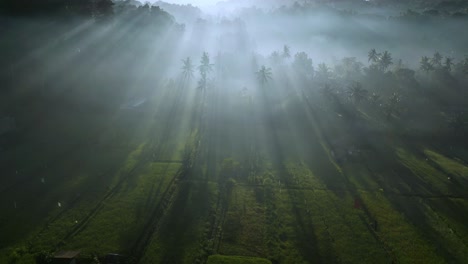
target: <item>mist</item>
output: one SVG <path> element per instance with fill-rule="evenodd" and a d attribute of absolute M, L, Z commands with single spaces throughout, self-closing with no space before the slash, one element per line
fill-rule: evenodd
<path fill-rule="evenodd" d="M 48 263 L 62 259 L 77 259 L 84 263 L 232 263 L 382 263 L 405 262 L 463 263 L 466 257 L 468 165 L 467 136 L 468 42 L 468 6 L 461 1 L 311 1 L 151 1 L 7 1 L 0 2 L 0 54 L 0 263 Z"/>

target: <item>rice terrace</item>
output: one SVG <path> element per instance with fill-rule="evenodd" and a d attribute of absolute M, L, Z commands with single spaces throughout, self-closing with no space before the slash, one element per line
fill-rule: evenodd
<path fill-rule="evenodd" d="M 0 0 L 0 263 L 149 263 L 266 264 L 295 263 L 468 263 L 468 2 L 455 0 L 297 0 L 156 1 L 114 0 Z"/>

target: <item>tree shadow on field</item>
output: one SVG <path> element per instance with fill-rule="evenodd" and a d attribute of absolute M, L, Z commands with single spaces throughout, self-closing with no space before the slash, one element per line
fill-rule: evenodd
<path fill-rule="evenodd" d="M 390 196 L 386 196 L 396 210 L 404 214 L 406 219 L 416 228 L 424 239 L 429 242 L 430 245 L 434 246 L 435 253 L 442 257 L 449 263 L 456 263 L 461 260 L 454 253 L 458 250 L 450 248 L 450 244 L 447 244 L 444 237 L 440 234 L 440 230 L 436 230 L 433 224 L 434 219 L 430 219 L 426 212 L 428 209 L 418 200 L 419 198 L 412 197 Z M 431 209 L 429 210 L 439 209 L 440 204 L 425 200 L 424 203 L 430 204 Z M 448 206 L 453 208 L 453 204 L 449 201 L 445 200 L 443 206 Z M 438 214 L 435 210 L 434 213 Z"/>
<path fill-rule="evenodd" d="M 183 263 L 186 256 L 192 252 L 186 252 L 193 243 L 197 246 L 200 239 L 199 227 L 203 224 L 206 217 L 208 216 L 210 208 L 211 194 L 208 182 L 180 182 L 177 195 L 164 222 L 160 235 L 162 250 L 161 263 Z M 194 254 L 193 258 L 197 257 Z M 198 251 L 194 253 L 199 254 Z"/>
<path fill-rule="evenodd" d="M 314 232 L 314 228 L 310 219 L 306 219 L 305 213 L 298 205 L 305 198 L 302 192 L 298 192 L 288 188 L 294 184 L 292 181 L 293 177 L 289 173 L 285 165 L 285 151 L 281 146 L 278 134 L 278 123 L 285 121 L 272 116 L 272 110 L 268 101 L 268 96 L 266 96 L 266 100 L 264 105 L 267 112 L 264 114 L 267 121 L 266 124 L 269 130 L 269 145 L 268 150 L 274 165 L 273 166 L 278 173 L 280 180 L 285 184 L 294 218 L 296 224 L 293 228 L 298 241 L 294 241 L 297 248 L 306 261 L 310 263 L 321 262 L 322 257 L 319 252 L 318 245 L 318 240 Z M 274 259 L 271 261 L 279 263 L 279 259 Z"/>

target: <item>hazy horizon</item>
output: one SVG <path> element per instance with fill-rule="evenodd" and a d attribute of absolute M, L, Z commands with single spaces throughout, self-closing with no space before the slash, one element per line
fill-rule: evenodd
<path fill-rule="evenodd" d="M 190 4 L 194 6 L 201 6 L 199 7 L 205 6 L 209 6 L 214 5 L 218 2 L 220 2 L 220 0 L 197 0 L 193 1 L 185 0 L 166 0 L 162 2 L 165 2 L 175 4 Z M 158 2 L 158 0 L 151 0 L 148 2 Z"/>

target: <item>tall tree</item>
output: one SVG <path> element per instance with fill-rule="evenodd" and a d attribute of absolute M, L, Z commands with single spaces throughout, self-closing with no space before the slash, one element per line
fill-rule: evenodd
<path fill-rule="evenodd" d="M 362 69 L 363 65 L 361 62 L 357 61 L 356 57 L 346 57 L 342 59 L 342 63 L 335 66 L 335 72 L 340 75 L 342 75 L 347 78 L 351 77 L 352 75 L 356 75 L 360 74 Z"/>
<path fill-rule="evenodd" d="M 206 52 L 205 51 L 202 55 L 201 61 L 200 63 L 199 70 L 202 75 L 205 75 L 211 72 L 212 70 L 213 64 L 210 63 L 210 58 L 208 53 Z"/>
<path fill-rule="evenodd" d="M 320 92 L 323 94 L 326 99 L 330 100 L 334 99 L 335 95 L 335 93 L 333 89 L 332 89 L 328 83 L 326 83 L 323 88 L 321 88 Z"/>
<path fill-rule="evenodd" d="M 442 66 L 442 61 L 443 57 L 442 56 L 439 52 L 435 52 L 432 58 L 431 59 L 431 63 L 433 66 L 440 67 Z"/>
<path fill-rule="evenodd" d="M 453 59 L 449 57 L 446 57 L 444 63 L 443 67 L 445 67 L 443 68 L 449 72 L 453 69 L 452 68 L 454 65 Z"/>
<path fill-rule="evenodd" d="M 284 45 L 283 49 L 283 53 L 282 54 L 283 58 L 289 58 L 291 57 L 290 53 L 290 49 L 289 46 L 285 45 Z"/>
<path fill-rule="evenodd" d="M 259 81 L 262 88 L 268 83 L 268 81 L 272 79 L 272 75 L 271 68 L 268 68 L 263 65 L 262 65 L 260 69 L 256 73 L 258 81 Z"/>
<path fill-rule="evenodd" d="M 201 78 L 199 82 L 199 88 L 204 89 L 202 90 L 206 89 L 207 80 L 207 76 L 212 70 L 213 66 L 214 65 L 210 63 L 210 58 L 208 53 L 206 52 L 204 52 L 201 59 L 200 64 L 198 67 L 201 77 Z"/>
<path fill-rule="evenodd" d="M 194 66 L 191 61 L 190 57 L 188 57 L 184 60 L 182 60 L 183 64 L 182 70 L 182 74 L 185 81 L 190 81 L 193 77 L 194 70 Z"/>
<path fill-rule="evenodd" d="M 434 67 L 430 60 L 427 56 L 423 56 L 420 61 L 420 69 L 425 72 L 427 73 L 435 69 L 434 68 Z"/>
<path fill-rule="evenodd" d="M 358 104 L 363 100 L 367 98 L 368 91 L 361 86 L 363 85 L 359 82 L 354 82 L 348 89 L 348 93 L 349 97 L 353 100 L 354 104 Z"/>
<path fill-rule="evenodd" d="M 399 108 L 399 104 L 401 100 L 401 98 L 399 94 L 395 92 L 388 98 L 387 102 L 384 106 L 384 112 L 388 120 L 393 114 L 398 113 Z"/>
<path fill-rule="evenodd" d="M 111 15 L 113 12 L 113 8 L 114 4 L 113 1 L 109 0 L 92 0 L 92 3 L 94 12 L 94 16 L 98 17 L 102 16 Z"/>
<path fill-rule="evenodd" d="M 314 69 L 312 63 L 313 63 L 311 58 L 309 58 L 307 53 L 303 52 L 300 52 L 295 54 L 294 59 L 292 66 L 300 75 L 305 76 L 312 76 L 314 72 Z"/>
<path fill-rule="evenodd" d="M 379 67 L 382 69 L 380 70 L 386 71 L 387 68 L 392 64 L 393 64 L 391 55 L 392 54 L 385 50 L 380 58 L 379 63 Z"/>
<path fill-rule="evenodd" d="M 371 62 L 375 63 L 379 60 L 380 54 L 376 52 L 376 50 L 375 49 L 371 49 L 368 53 L 368 62 L 369 62 L 373 61 Z"/>
<path fill-rule="evenodd" d="M 324 79 L 322 80 L 327 80 L 329 79 L 331 75 L 330 68 L 324 63 L 320 63 L 319 65 L 318 63 L 316 74 L 317 78 Z"/>

